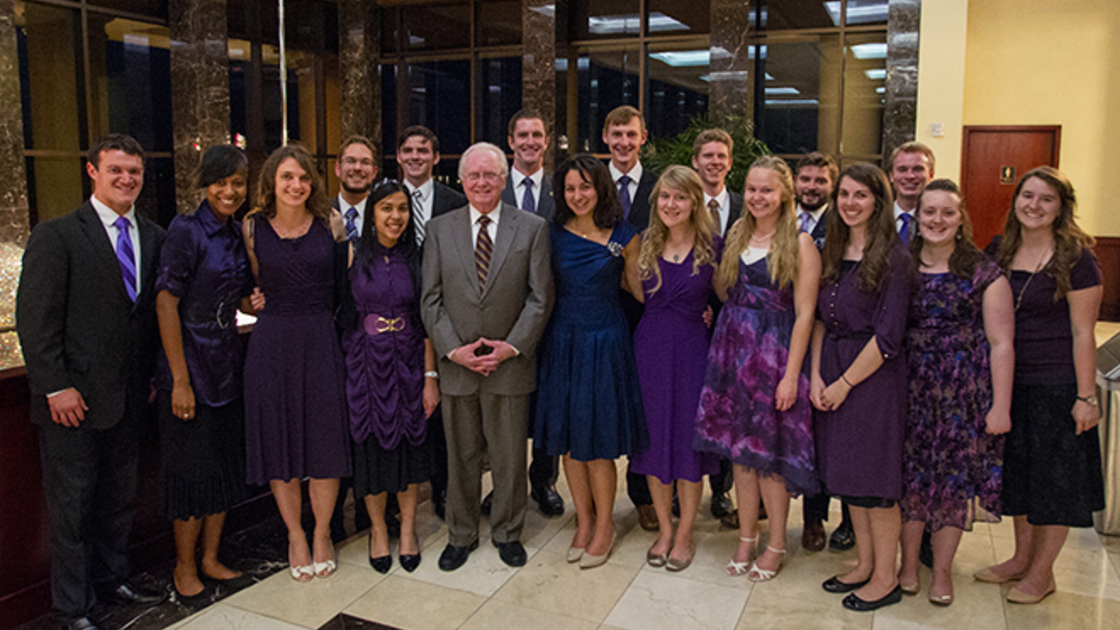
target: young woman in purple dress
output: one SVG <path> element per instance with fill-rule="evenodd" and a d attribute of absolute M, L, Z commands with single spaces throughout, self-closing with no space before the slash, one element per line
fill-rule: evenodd
<path fill-rule="evenodd" d="M 989 583 L 1019 582 L 1006 594 L 1010 603 L 1035 604 L 1056 590 L 1052 568 L 1071 527 L 1092 527 L 1092 512 L 1105 507 L 1098 427 L 1100 411 L 1095 392 L 1096 356 L 1094 329 L 1102 296 L 1100 265 L 1091 249 L 1095 241 L 1075 223 L 1076 198 L 1072 184 L 1063 173 L 1045 165 L 1027 172 L 1018 184 L 1002 237 L 988 246 L 1000 267 L 1009 274 L 1015 312 L 1015 369 L 1011 408 L 1012 427 L 1005 440 L 1002 499 L 1003 514 L 1014 516 L 1015 552 L 1009 560 L 975 573 L 974 578 Z"/>
<path fill-rule="evenodd" d="M 367 201 L 367 212 L 361 237 L 351 247 L 350 282 L 357 318 L 344 337 L 350 429 L 354 444 L 354 479 L 356 496 L 364 499 L 372 522 L 369 547 L 369 565 L 380 573 L 387 573 L 392 564 L 385 514 L 388 492 L 395 492 L 400 510 L 400 562 L 405 571 L 413 572 L 420 563 L 420 546 L 414 526 L 419 485 L 429 479 L 429 457 L 425 444 L 427 420 L 440 401 L 434 351 L 425 334 L 419 315 L 420 254 L 407 190 L 397 181 L 383 181 L 374 188 Z"/>
<path fill-rule="evenodd" d="M 657 208 L 643 237 L 637 265 L 632 268 L 628 284 L 645 307 L 634 336 L 634 351 L 649 435 L 649 448 L 631 458 L 631 472 L 646 475 L 661 533 L 646 555 L 650 565 L 680 572 L 690 564 L 695 551 L 691 533 L 702 495 L 702 475 L 718 474 L 719 464 L 717 457 L 692 450 L 692 436 L 705 369 L 710 332 L 704 318 L 719 253 L 709 214 L 704 208 L 702 183 L 694 170 L 675 164 L 664 171 L 651 194 Z M 680 501 L 680 521 L 675 537 L 672 526 L 672 502 L 674 482 Z"/>
<path fill-rule="evenodd" d="M 748 171 L 744 193 L 745 214 L 730 229 L 715 287 L 725 301 L 713 335 L 696 424 L 694 448 L 732 460 L 740 521 L 740 545 L 726 569 L 731 576 L 746 574 L 751 581 L 768 581 L 778 574 L 786 553 L 786 526 L 791 495 L 818 492 L 808 380 L 802 368 L 812 332 L 820 271 L 820 258 L 811 236 L 797 230 L 792 172 L 784 160 L 770 156 L 757 159 Z M 760 495 L 768 514 L 771 534 L 764 553 L 751 564 L 752 554 L 757 550 Z"/>
<path fill-rule="evenodd" d="M 947 605 L 953 602 L 952 562 L 964 529 L 970 529 L 978 508 L 999 519 L 1003 436 L 1010 428 L 1011 387 L 1014 368 L 1014 312 L 1010 286 L 996 264 L 977 249 L 972 238 L 972 225 L 958 187 L 948 179 L 930 181 L 920 198 L 917 212 L 918 230 L 909 247 L 919 276 L 911 301 L 907 332 L 907 353 L 909 365 L 909 408 L 903 457 L 902 552 L 899 582 L 904 593 L 918 593 L 919 549 L 926 523 L 932 532 L 934 564 L 928 598 L 933 603 Z"/>
<path fill-rule="evenodd" d="M 901 523 L 897 501 L 902 497 L 901 463 L 907 394 L 907 366 L 904 354 L 904 337 L 912 274 L 910 258 L 894 227 L 892 194 L 886 175 L 877 166 L 859 162 L 842 171 L 833 203 L 837 213 L 829 220 L 822 258 L 822 278 L 812 342 L 811 396 L 814 407 L 814 433 L 820 476 L 828 493 L 849 503 L 860 563 L 850 572 L 830 578 L 821 586 L 830 593 L 850 593 L 842 605 L 851 610 L 870 611 L 901 600 L 896 564 Z"/>

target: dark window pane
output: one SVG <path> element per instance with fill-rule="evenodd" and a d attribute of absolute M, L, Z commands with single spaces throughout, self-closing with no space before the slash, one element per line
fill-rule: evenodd
<path fill-rule="evenodd" d="M 458 176 L 459 159 L 455 158 L 442 158 L 439 163 L 434 166 L 433 171 L 433 179 L 451 187 L 457 191 L 462 192 L 462 186 Z"/>
<path fill-rule="evenodd" d="M 465 48 L 470 47 L 470 4 L 465 4 L 440 6 L 410 6 L 400 7 L 403 23 L 402 47 L 406 50 L 423 50 Z"/>
<path fill-rule="evenodd" d="M 171 151 L 173 146 L 171 102 L 169 39 L 167 27 L 98 14 L 89 13 L 90 87 L 91 135 L 95 138 L 108 133 L 126 133 L 136 138 L 147 151 Z"/>
<path fill-rule="evenodd" d="M 888 20 L 889 0 L 847 0 L 846 24 L 850 26 L 855 25 L 868 25 L 877 24 L 886 25 Z"/>
<path fill-rule="evenodd" d="M 230 119 L 231 139 L 244 150 L 247 146 L 247 137 L 249 133 L 247 113 L 247 86 L 248 70 L 251 63 L 251 47 L 249 41 L 234 39 L 228 39 L 229 65 Z"/>
<path fill-rule="evenodd" d="M 423 124 L 432 130 L 439 139 L 441 153 L 456 154 L 463 152 L 470 144 L 470 60 L 462 59 L 408 64 L 408 124 Z"/>
<path fill-rule="evenodd" d="M 72 10 L 34 4 L 16 3 L 16 40 L 18 52 L 22 112 L 25 148 L 38 149 L 77 150 L 81 148 L 83 134 L 78 102 L 79 88 L 78 76 L 81 56 L 78 12 Z"/>
<path fill-rule="evenodd" d="M 393 64 L 385 64 L 380 66 L 381 95 L 382 109 L 382 152 L 384 156 L 395 155 L 397 144 L 398 115 L 397 108 L 397 66 Z M 385 160 L 385 167 L 388 167 L 389 160 Z"/>
<path fill-rule="evenodd" d="M 490 142 L 506 150 L 506 141 L 508 134 L 508 122 L 517 111 L 521 109 L 522 101 L 522 69 L 520 56 L 509 58 L 483 58 L 479 60 L 479 66 L 481 85 L 481 101 L 479 105 L 475 141 L 485 141 Z"/>
<path fill-rule="evenodd" d="M 848 155 L 873 155 L 881 153 L 882 141 L 882 119 L 884 110 L 886 67 L 886 33 L 852 35 L 847 37 L 846 58 L 844 77 L 843 131 L 841 152 Z"/>
<path fill-rule="evenodd" d="M 30 215 L 34 223 L 43 222 L 64 215 L 80 205 L 89 192 L 88 185 L 83 189 L 84 160 L 76 156 L 71 157 L 25 157 Z"/>
<path fill-rule="evenodd" d="M 619 51 L 581 53 L 578 59 L 578 95 L 579 109 L 578 113 L 579 129 L 576 150 L 602 153 L 608 150 L 602 139 L 603 118 L 614 108 L 626 104 L 639 108 L 639 77 L 640 53 L 637 48 Z"/>
<path fill-rule="evenodd" d="M 680 0 L 648 0 L 647 5 L 649 13 L 647 32 L 651 35 L 659 35 L 693 33 L 710 33 L 710 1 Z"/>
<path fill-rule="evenodd" d="M 477 14 L 476 25 L 478 31 L 476 41 L 476 46 L 486 46 L 508 44 L 520 44 L 522 32 L 522 2 L 518 0 L 502 0 L 498 1 L 482 2 L 477 3 Z"/>
<path fill-rule="evenodd" d="M 279 62 L 279 48 L 271 45 L 262 45 L 263 66 L 262 71 L 262 88 L 261 92 L 262 108 L 261 115 L 264 123 L 266 151 L 271 152 L 282 145 L 283 115 L 283 101 L 281 97 Z M 296 71 L 293 67 L 293 57 L 298 57 L 297 51 L 287 51 L 287 96 L 289 141 L 301 141 L 300 111 L 302 86 Z M 310 149 L 314 151 L 313 145 Z"/>
<path fill-rule="evenodd" d="M 572 8 L 572 39 L 578 40 L 602 38 L 614 38 L 640 35 L 639 0 L 578 0 Z"/>
<path fill-rule="evenodd" d="M 125 11 L 136 14 L 166 20 L 168 16 L 167 12 L 168 0 L 88 0 L 88 4 L 113 9 L 120 11 Z"/>
<path fill-rule="evenodd" d="M 828 1 L 816 0 L 758 0 L 757 4 L 752 2 L 751 10 L 763 30 L 783 30 L 838 27 L 840 23 L 841 0 Z"/>
<path fill-rule="evenodd" d="M 650 44 L 649 65 L 648 105 L 643 113 L 651 136 L 662 137 L 674 135 L 684 130 L 691 119 L 708 111 L 708 76 L 710 53 L 708 48 L 690 48 Z"/>
<path fill-rule="evenodd" d="M 383 54 L 395 54 L 398 50 L 398 31 L 399 9 L 396 7 L 387 7 L 381 9 L 381 49 Z"/>
<path fill-rule="evenodd" d="M 145 171 L 144 186 L 136 202 L 137 212 L 157 222 L 162 226 L 166 228 L 177 214 L 174 163 L 173 158 L 150 158 L 145 161 Z"/>
<path fill-rule="evenodd" d="M 755 57 L 756 78 L 765 85 L 755 91 L 755 134 L 766 143 L 774 153 L 799 154 L 817 150 L 834 154 L 838 147 L 837 109 L 839 101 L 839 80 L 841 69 L 841 55 L 838 36 L 833 35 L 799 37 L 794 41 L 770 41 L 766 45 L 751 46 L 751 55 Z"/>

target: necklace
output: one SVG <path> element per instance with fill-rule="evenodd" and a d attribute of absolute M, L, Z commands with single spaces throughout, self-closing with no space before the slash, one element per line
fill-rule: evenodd
<path fill-rule="evenodd" d="M 1052 247 L 1047 249 L 1043 256 L 1039 260 L 1038 264 L 1028 277 L 1027 281 L 1025 282 L 1016 299 L 1014 310 L 1016 313 L 1019 309 L 1026 290 L 1034 276 L 1043 268 L 1044 264 L 1051 255 Z"/>
<path fill-rule="evenodd" d="M 293 238 L 293 235 L 302 235 L 307 229 L 312 219 L 312 218 L 309 214 L 294 230 L 282 229 L 278 222 L 277 223 L 274 219 L 272 223 L 275 230 L 282 239 L 289 239 Z"/>
<path fill-rule="evenodd" d="M 770 232 L 770 233 L 760 236 L 752 234 L 750 239 L 752 242 L 763 243 L 775 234 L 776 229 Z"/>

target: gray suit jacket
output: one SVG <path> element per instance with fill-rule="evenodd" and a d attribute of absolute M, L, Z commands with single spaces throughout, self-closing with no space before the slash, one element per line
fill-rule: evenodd
<path fill-rule="evenodd" d="M 476 273 L 469 210 L 466 206 L 432 219 L 428 225 L 423 262 L 421 315 L 439 361 L 440 387 L 443 394 L 461 396 L 484 392 L 499 395 L 527 395 L 536 389 L 535 349 L 550 315 L 554 299 L 548 223 L 540 217 L 523 212 L 508 204 L 502 204 L 486 287 L 480 290 Z M 504 362 L 486 378 L 451 361 L 446 356 L 456 348 L 481 337 L 506 341 L 520 351 L 519 355 Z"/>
<path fill-rule="evenodd" d="M 555 204 L 551 179 L 547 176 L 542 178 L 540 198 L 537 207 L 536 214 L 547 221 L 552 221 L 555 214 Z M 521 207 L 516 197 L 519 191 L 513 191 L 513 177 L 507 177 L 506 185 L 501 197 L 502 201 L 508 204 L 517 207 Z M 524 194 L 522 190 L 519 194 Z"/>

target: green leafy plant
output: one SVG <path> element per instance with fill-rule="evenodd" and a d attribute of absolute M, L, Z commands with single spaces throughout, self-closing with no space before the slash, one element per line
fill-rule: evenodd
<path fill-rule="evenodd" d="M 662 137 L 651 137 L 643 147 L 642 162 L 648 164 L 658 172 L 663 172 L 669 165 L 678 164 L 692 167 L 693 143 L 702 131 L 717 126 L 728 132 L 734 141 L 732 167 L 727 179 L 728 187 L 740 193 L 749 167 L 758 157 L 772 153 L 764 142 L 753 136 L 753 124 L 749 119 L 735 116 L 724 119 L 717 125 L 712 123 L 707 116 L 699 116 L 692 119 L 685 130 L 674 136 Z"/>

